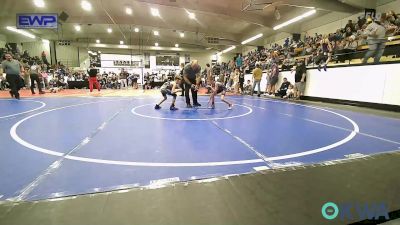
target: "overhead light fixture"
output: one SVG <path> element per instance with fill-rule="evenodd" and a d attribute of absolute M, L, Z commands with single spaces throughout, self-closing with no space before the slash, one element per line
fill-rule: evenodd
<path fill-rule="evenodd" d="M 122 44 L 117 47 L 121 48 L 128 48 L 128 46 L 126 45 L 125 45 Z"/>
<path fill-rule="evenodd" d="M 240 43 L 243 45 L 255 40 L 263 36 L 263 34 L 261 33 L 259 34 L 254 36 Z"/>
<path fill-rule="evenodd" d="M 232 46 L 222 51 L 222 53 L 226 53 L 236 48 L 236 46 Z"/>
<path fill-rule="evenodd" d="M 96 43 L 99 44 L 100 42 L 99 38 L 98 40 L 97 38 Z"/>
<path fill-rule="evenodd" d="M 195 14 L 191 12 L 187 12 L 190 19 L 194 20 L 195 18 L 196 20 L 196 15 Z"/>
<path fill-rule="evenodd" d="M 175 44 L 175 47 L 178 48 L 179 48 L 179 44 Z"/>
<path fill-rule="evenodd" d="M 101 54 L 101 51 L 98 51 L 99 54 Z"/>
<path fill-rule="evenodd" d="M 108 33 L 112 33 L 112 29 L 110 28 L 108 28 L 107 31 Z"/>
<path fill-rule="evenodd" d="M 126 14 L 131 15 L 132 15 L 133 11 L 132 8 L 128 7 L 126 7 L 125 10 Z"/>
<path fill-rule="evenodd" d="M 81 30 L 81 26 L 79 25 L 75 25 L 74 27 L 76 31 L 80 31 Z"/>
<path fill-rule="evenodd" d="M 13 27 L 7 26 L 6 29 L 12 31 L 23 35 L 30 38 L 35 39 L 36 37 L 36 36 L 30 33 L 23 30 L 17 29 Z"/>
<path fill-rule="evenodd" d="M 42 0 L 34 0 L 34 3 L 36 7 L 43 8 L 45 5 L 44 1 Z"/>
<path fill-rule="evenodd" d="M 181 32 L 180 35 L 181 38 L 185 37 L 185 33 L 183 32 Z"/>
<path fill-rule="evenodd" d="M 151 12 L 152 16 L 159 17 L 160 17 L 160 14 L 158 9 L 156 8 L 151 8 Z"/>
<path fill-rule="evenodd" d="M 287 21 L 274 27 L 273 26 L 273 30 L 277 30 L 283 27 L 287 26 L 300 20 L 312 15 L 316 13 L 316 10 L 314 9 L 312 10 L 307 12 L 290 20 Z"/>
<path fill-rule="evenodd" d="M 159 32 L 157 31 L 155 31 L 153 32 L 155 36 L 158 36 L 159 34 Z"/>
<path fill-rule="evenodd" d="M 95 44 L 95 47 L 106 47 L 108 45 L 104 44 Z"/>
<path fill-rule="evenodd" d="M 121 39 L 120 44 L 121 45 L 125 44 L 124 43 Z"/>
<path fill-rule="evenodd" d="M 50 41 L 46 39 L 42 39 L 42 42 L 45 44 L 49 44 L 50 42 Z"/>
<path fill-rule="evenodd" d="M 92 10 L 92 6 L 91 3 L 85 0 L 83 0 L 81 3 L 81 7 L 86 11 L 91 11 Z"/>
<path fill-rule="evenodd" d="M 135 32 L 139 32 L 139 28 L 135 28 L 134 30 Z"/>
<path fill-rule="evenodd" d="M 158 47 L 159 45 L 159 43 L 155 43 L 155 46 Z"/>

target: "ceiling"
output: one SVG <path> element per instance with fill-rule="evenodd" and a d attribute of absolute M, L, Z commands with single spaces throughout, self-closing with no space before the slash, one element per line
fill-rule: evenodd
<path fill-rule="evenodd" d="M 156 41 L 161 46 L 174 46 L 176 43 L 185 48 L 206 48 L 223 49 L 231 45 L 238 45 L 242 41 L 255 34 L 262 33 L 266 36 L 274 34 L 272 27 L 307 11 L 312 7 L 317 8 L 317 14 L 308 19 L 313 19 L 333 11 L 351 13 L 359 12 L 361 8 L 360 4 L 366 0 L 88 0 L 94 6 L 90 12 L 84 11 L 80 6 L 81 0 L 45 0 L 45 8 L 34 7 L 33 0 L 2 0 L 0 10 L 0 34 L 4 34 L 12 39 L 15 35 L 3 28 L 7 26 L 15 26 L 15 13 L 57 13 L 66 12 L 70 17 L 60 25 L 58 30 L 30 30 L 39 37 L 51 40 L 68 40 L 89 43 L 95 43 L 95 39 L 100 39 L 103 44 L 118 44 L 121 39 L 127 44 L 144 45 L 153 46 Z M 159 9 L 160 17 L 153 17 L 150 12 L 151 7 Z M 285 28 L 291 32 L 300 32 L 298 24 Z M 127 15 L 124 10 L 127 5 L 133 9 L 133 15 Z M 274 15 L 275 7 L 279 10 L 281 17 L 278 22 Z M 208 37 L 218 38 L 218 43 L 208 43 Z M 196 20 L 189 19 L 187 12 L 195 13 Z M 75 31 L 74 26 L 79 23 L 82 27 L 80 32 Z M 159 37 L 152 34 L 154 30 L 160 31 Z M 262 41 L 256 41 L 249 44 L 262 45 Z M 180 39 L 179 32 L 185 32 L 185 37 Z M 107 33 L 107 28 L 113 28 L 112 34 Z M 140 28 L 140 32 L 134 32 L 135 27 Z M 372 3 L 376 0 L 367 0 Z"/>

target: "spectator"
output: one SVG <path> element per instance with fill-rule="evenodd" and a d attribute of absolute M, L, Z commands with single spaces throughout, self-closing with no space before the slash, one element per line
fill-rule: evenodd
<path fill-rule="evenodd" d="M 41 71 L 40 68 L 40 66 L 36 64 L 36 62 L 34 62 L 34 63 L 30 68 L 30 79 L 31 83 L 30 87 L 32 95 L 33 94 L 35 94 L 35 90 L 34 92 L 35 86 L 35 80 L 37 85 L 39 90 L 39 94 L 46 94 L 42 90 L 41 84 L 39 79 L 39 75 Z"/>
<path fill-rule="evenodd" d="M 247 82 L 244 86 L 244 94 L 249 95 L 253 94 L 252 93 L 252 91 L 253 83 L 252 85 L 251 80 L 247 80 Z M 254 91 L 254 88 L 253 89 Z"/>
<path fill-rule="evenodd" d="M 243 59 L 241 54 L 239 54 L 236 59 L 236 66 L 237 68 L 241 68 L 243 65 Z"/>
<path fill-rule="evenodd" d="M 256 64 L 256 68 L 254 69 L 252 73 L 253 73 L 253 79 L 254 79 L 253 83 L 253 87 L 251 91 L 251 95 L 253 96 L 255 87 L 257 86 L 258 90 L 258 97 L 260 97 L 261 96 L 260 85 L 261 80 L 262 76 L 262 71 L 260 67 L 260 64 Z"/>
<path fill-rule="evenodd" d="M 370 57 L 374 57 L 374 63 L 379 63 L 380 59 L 383 54 L 385 47 L 385 40 L 386 42 L 385 35 L 386 31 L 385 27 L 380 23 L 385 21 L 385 18 L 383 14 L 381 17 L 381 21 L 379 22 L 371 20 L 373 19 L 368 19 L 367 23 L 368 25 L 365 30 L 364 37 L 367 37 L 367 41 L 369 49 L 365 55 L 363 60 L 363 64 L 366 64 L 368 60 Z"/>
<path fill-rule="evenodd" d="M 289 85 L 285 95 L 282 97 L 285 99 L 292 98 L 295 94 L 295 90 L 292 84 L 289 83 Z"/>
<path fill-rule="evenodd" d="M 353 22 L 352 24 L 352 20 L 348 20 L 348 22 L 345 27 L 346 33 L 349 28 L 350 33 L 351 32 L 355 32 L 355 28 Z"/>
<path fill-rule="evenodd" d="M 304 61 L 299 60 L 295 69 L 295 85 L 296 91 L 294 97 L 297 99 L 299 99 L 304 95 L 306 78 L 306 67 Z"/>
<path fill-rule="evenodd" d="M 286 93 L 289 87 L 290 83 L 287 79 L 286 77 L 282 79 L 284 80 L 283 81 L 279 89 L 276 94 L 276 96 L 282 97 L 286 96 Z"/>

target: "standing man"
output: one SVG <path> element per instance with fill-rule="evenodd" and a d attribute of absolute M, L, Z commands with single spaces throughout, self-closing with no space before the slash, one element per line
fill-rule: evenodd
<path fill-rule="evenodd" d="M 256 67 L 253 71 L 252 74 L 253 72 L 253 79 L 254 79 L 253 83 L 253 87 L 251 93 L 252 97 L 254 93 L 254 90 L 257 84 L 258 90 L 258 96 L 259 98 L 261 94 L 260 85 L 261 80 L 262 76 L 262 71 L 259 63 L 256 63 Z"/>
<path fill-rule="evenodd" d="M 190 90 L 191 90 L 193 102 L 193 106 L 198 107 L 202 105 L 197 102 L 197 96 L 198 86 L 200 82 L 201 68 L 197 60 L 194 60 L 190 63 L 189 63 L 184 67 L 183 72 L 183 76 L 185 83 L 185 92 L 187 108 L 192 108 L 192 106 L 190 102 L 189 91 Z"/>
<path fill-rule="evenodd" d="M 300 60 L 298 60 L 297 63 L 295 70 L 295 90 L 296 88 L 295 94 L 295 98 L 298 99 L 299 99 L 304 95 L 306 78 L 306 67 L 304 61 Z"/>
<path fill-rule="evenodd" d="M 6 74 L 6 79 L 10 86 L 11 91 L 10 92 L 11 97 L 14 97 L 19 100 L 20 96 L 18 92 L 19 90 L 20 81 L 21 77 L 20 76 L 25 72 L 23 67 L 21 63 L 17 60 L 13 59 L 11 53 L 6 53 L 5 55 L 5 59 L 7 59 L 2 62 L 2 66 L 3 70 Z"/>
<path fill-rule="evenodd" d="M 90 65 L 90 67 L 88 71 L 89 77 L 89 84 L 90 92 L 94 91 L 93 90 L 93 85 L 95 84 L 97 89 L 98 89 L 99 92 L 100 90 L 100 85 L 97 79 L 98 71 L 99 70 L 95 69 L 93 65 Z"/>
<path fill-rule="evenodd" d="M 128 88 L 127 79 L 129 75 L 123 68 L 122 70 L 119 76 L 120 76 L 121 86 L 120 84 L 120 88 L 121 90 L 124 86 L 127 90 Z"/>
<path fill-rule="evenodd" d="M 369 24 L 366 28 L 364 33 L 364 37 L 367 37 L 367 41 L 369 49 L 365 55 L 363 60 L 363 64 L 366 64 L 368 60 L 370 57 L 374 57 L 374 63 L 379 63 L 380 59 L 384 52 L 386 39 L 385 38 L 386 31 L 385 27 L 380 23 L 385 21 L 386 17 L 387 16 L 383 15 L 381 17 L 381 22 L 375 21 L 369 18 L 368 21 Z"/>
<path fill-rule="evenodd" d="M 39 90 L 39 94 L 46 94 L 42 90 L 41 84 L 39 79 L 39 75 L 41 71 L 40 67 L 35 61 L 32 66 L 30 68 L 30 79 L 31 83 L 30 87 L 32 95 L 33 94 L 35 94 L 35 80 L 37 85 Z"/>

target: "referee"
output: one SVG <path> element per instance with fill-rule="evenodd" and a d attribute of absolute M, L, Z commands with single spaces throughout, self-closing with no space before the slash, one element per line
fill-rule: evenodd
<path fill-rule="evenodd" d="M 191 90 L 194 107 L 198 107 L 202 105 L 198 103 L 197 98 L 197 86 L 199 85 L 200 81 L 200 76 L 201 68 L 197 60 L 193 60 L 192 62 L 186 65 L 185 66 L 183 70 L 183 77 L 185 84 L 185 93 L 187 108 L 192 108 L 192 106 L 190 102 L 189 91 Z"/>
<path fill-rule="evenodd" d="M 11 53 L 6 53 L 5 56 L 5 60 L 1 63 L 2 65 L 3 70 L 6 74 L 6 79 L 10 86 L 11 91 L 10 92 L 11 97 L 14 97 L 19 100 L 20 98 L 20 94 L 18 93 L 20 85 L 21 75 L 25 72 L 23 67 L 21 63 L 17 60 L 13 59 Z"/>

